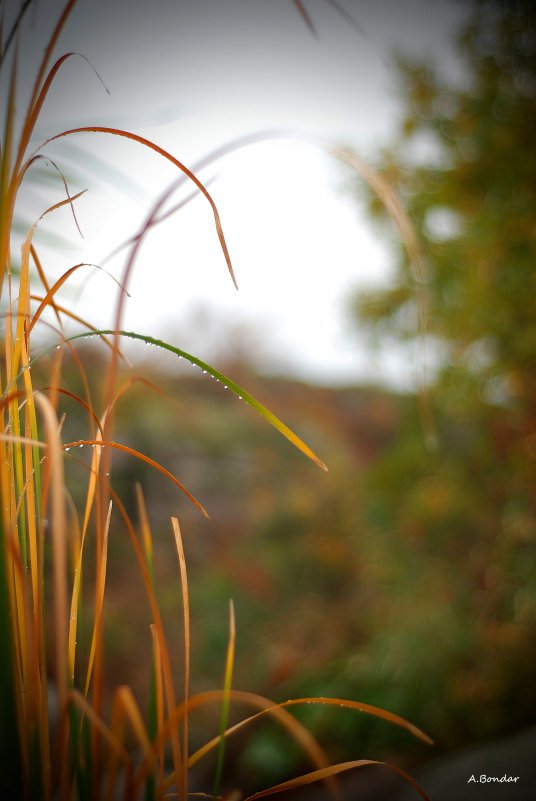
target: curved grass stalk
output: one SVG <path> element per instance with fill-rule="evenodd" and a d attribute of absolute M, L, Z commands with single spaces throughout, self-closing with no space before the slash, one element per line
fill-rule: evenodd
<path fill-rule="evenodd" d="M 207 188 L 187 166 L 159 145 L 137 134 L 121 129 L 102 126 L 85 126 L 64 131 L 46 140 L 39 149 L 54 141 L 63 137 L 81 133 L 100 133 L 130 139 L 150 149 L 173 164 L 191 180 L 208 201 L 212 211 L 217 234 L 230 276 L 237 290 L 238 286 L 224 234 L 219 213 L 215 203 Z M 31 158 L 20 169 L 15 178 L 16 185 L 19 185 L 30 164 Z"/>
<path fill-rule="evenodd" d="M 280 710 L 285 710 L 290 707 L 308 705 L 324 705 L 350 709 L 377 717 L 407 730 L 414 736 L 432 746 L 433 741 L 421 730 L 405 719 L 395 714 L 381 708 L 347 699 L 316 697 L 304 697 L 266 706 L 259 712 L 243 720 L 226 730 L 225 737 L 242 729 L 266 714 L 273 714 Z M 203 757 L 217 746 L 221 738 L 218 736 L 207 743 L 190 757 L 189 764 L 194 765 Z M 200 704 L 210 702 L 213 698 L 210 692 L 195 696 L 191 699 L 198 699 Z M 240 699 L 247 694 L 231 691 L 232 698 Z M 220 695 L 221 691 L 217 691 L 217 695 Z"/>
<path fill-rule="evenodd" d="M 210 375 L 251 407 L 295 446 L 325 471 L 329 470 L 324 462 L 287 426 L 267 408 L 253 397 L 243 388 L 230 378 L 197 357 L 164 341 L 150 336 L 127 331 L 114 331 L 110 329 L 103 329 L 93 332 L 86 332 L 70 337 L 65 341 L 71 342 L 76 340 L 93 336 L 117 335 L 146 343 L 168 351 L 200 368 L 204 374 Z M 34 358 L 33 362 L 50 352 L 52 348 L 45 351 Z"/>
<path fill-rule="evenodd" d="M 253 801 L 288 790 L 309 785 L 318 781 L 326 779 L 347 771 L 370 765 L 379 765 L 384 766 L 398 773 L 407 783 L 411 785 L 424 801 L 430 801 L 429 797 L 413 777 L 398 767 L 378 760 L 361 759 L 329 766 L 300 776 L 249 796 L 244 801 Z"/>

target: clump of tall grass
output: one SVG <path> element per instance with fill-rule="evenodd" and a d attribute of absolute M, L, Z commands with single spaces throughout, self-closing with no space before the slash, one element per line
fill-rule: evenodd
<path fill-rule="evenodd" d="M 121 451 L 162 473 L 206 516 L 206 510 L 181 481 L 155 460 L 114 439 L 115 406 L 133 382 L 120 382 L 121 341 L 125 338 L 140 340 L 179 355 L 226 385 L 320 467 L 326 466 L 298 436 L 241 387 L 209 365 L 174 346 L 141 333 L 121 331 L 125 292 L 143 237 L 160 220 L 168 189 L 151 208 L 139 233 L 130 241 L 113 328 L 99 331 L 57 301 L 57 294 L 83 264 L 72 265 L 52 283 L 34 242 L 35 226 L 64 205 L 75 209 L 79 194 L 71 196 L 64 180 L 65 198 L 46 208 L 26 233 L 19 255 L 14 252 L 13 237 L 15 208 L 19 190 L 54 138 L 84 134 L 129 138 L 175 165 L 181 180 L 189 180 L 207 201 L 231 279 L 236 281 L 217 208 L 207 188 L 185 164 L 156 144 L 128 131 L 97 126 L 61 131 L 31 153 L 30 144 L 38 117 L 57 74 L 73 53 L 52 61 L 52 53 L 76 0 L 66 2 L 41 61 L 21 127 L 16 133 L 17 67 L 16 41 L 27 2 L 1 42 L 2 69 L 9 68 L 4 130 L 1 143 L 0 278 L 3 329 L 1 338 L 0 529 L 0 637 L 4 647 L 0 667 L 1 720 L 0 727 L 0 783 L 6 799 L 157 799 L 171 796 L 187 799 L 189 770 L 212 752 L 217 753 L 212 797 L 220 797 L 226 740 L 259 719 L 270 715 L 297 741 L 311 762 L 311 772 L 249 797 L 257 798 L 321 780 L 336 798 L 336 775 L 372 762 L 360 759 L 333 766 L 310 733 L 288 710 L 305 703 L 345 707 L 378 716 L 428 742 L 426 734 L 396 715 L 360 702 L 328 698 L 300 698 L 276 704 L 261 696 L 237 691 L 232 686 L 235 634 L 232 604 L 223 688 L 196 694 L 190 692 L 190 617 L 187 570 L 179 520 L 170 520 L 170 534 L 175 541 L 182 606 L 182 679 L 178 687 L 155 588 L 151 523 L 142 488 L 136 485 L 137 520 L 133 520 L 112 483 L 112 452 Z M 151 610 L 150 650 L 140 668 L 150 675 L 150 705 L 144 714 L 129 686 L 117 686 L 110 705 L 104 702 L 104 605 L 109 539 L 119 527 L 126 531 L 138 565 L 142 597 Z M 79 338 L 99 337 L 110 354 L 100 403 L 76 348 Z M 213 705 L 220 707 L 220 726 L 194 751 L 189 743 L 196 710 Z M 78 505 L 70 498 L 66 474 L 75 460 L 74 447 L 91 449 L 91 458 L 83 464 L 87 474 L 84 499 Z M 65 398 L 81 406 L 87 426 L 75 440 L 63 441 Z M 81 650 L 79 616 L 89 562 L 92 566 L 92 617 L 88 640 Z M 55 345 L 36 352 L 32 342 L 46 312 L 54 316 Z M 83 392 L 79 396 L 65 387 L 61 371 L 68 351 L 79 372 Z M 230 726 L 229 709 L 234 702 L 251 706 L 253 714 Z M 82 327 L 78 335 L 67 337 L 63 323 L 72 318 Z M 55 686 L 56 708 L 51 708 L 51 686 Z"/>

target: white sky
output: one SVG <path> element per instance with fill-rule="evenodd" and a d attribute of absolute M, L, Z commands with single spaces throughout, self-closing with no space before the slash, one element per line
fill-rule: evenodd
<path fill-rule="evenodd" d="M 462 16 L 464 6 L 444 0 L 410 0 L 394 2 L 340 0 L 364 32 L 355 31 L 325 0 L 310 0 L 305 4 L 317 28 L 317 38 L 307 29 L 291 0 L 159 0 L 155 2 L 80 0 L 62 37 L 57 53 L 73 50 L 89 58 L 111 91 L 108 96 L 86 62 L 76 57 L 64 64 L 43 114 L 36 142 L 63 129 L 92 124 L 125 127 L 153 140 L 190 166 L 225 143 L 244 136 L 280 128 L 349 144 L 366 156 L 388 138 L 399 110 L 394 96 L 396 80 L 388 65 L 394 47 L 414 55 L 433 55 L 450 77 L 458 78 L 458 68 L 446 42 Z M 240 289 L 237 293 L 229 277 L 206 200 L 199 196 L 149 236 L 135 268 L 123 327 L 164 338 L 206 359 L 216 359 L 239 341 L 258 350 L 257 363 L 263 369 L 327 384 L 386 379 L 404 385 L 408 368 L 397 363 L 397 355 L 378 361 L 351 334 L 347 311 L 349 296 L 360 286 L 388 280 L 391 255 L 379 235 L 348 195 L 342 194 L 343 171 L 316 147 L 296 139 L 272 139 L 249 145 L 201 170 L 219 209 Z M 153 199 L 175 178 L 177 171 L 133 143 L 84 134 L 48 147 L 46 151 L 74 177 L 74 186 L 90 190 L 76 205 L 85 239 L 81 242 L 65 209 L 40 227 L 63 232 L 77 248 L 60 260 L 48 248 L 46 267 L 56 275 L 78 261 L 100 262 L 115 246 L 137 230 Z M 85 286 L 75 308 L 97 325 L 111 326 L 117 287 L 109 277 L 84 267 L 73 284 Z M 36 56 L 45 39 L 46 3 L 28 22 Z M 120 280 L 125 257 L 116 257 L 106 267 Z M 31 61 L 27 60 L 25 78 L 31 74 Z"/>

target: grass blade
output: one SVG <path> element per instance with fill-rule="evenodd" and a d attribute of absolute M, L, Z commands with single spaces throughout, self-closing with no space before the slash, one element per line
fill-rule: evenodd
<path fill-rule="evenodd" d="M 230 256 L 223 231 L 219 214 L 215 202 L 205 186 L 189 168 L 167 151 L 151 141 L 134 133 L 120 129 L 101 126 L 88 126 L 65 131 L 50 138 L 39 147 L 42 148 L 51 142 L 63 137 L 79 133 L 100 133 L 117 136 L 135 141 L 152 150 L 173 164 L 192 181 L 207 200 L 212 210 L 216 229 L 221 248 L 224 255 L 228 270 L 236 289 L 238 288 Z M 22 166 L 16 177 L 16 185 L 18 186 L 30 163 L 31 159 Z"/>
<path fill-rule="evenodd" d="M 431 801 L 417 782 L 411 776 L 401 769 L 387 763 L 375 760 L 361 759 L 337 764 L 308 773 L 254 794 L 247 797 L 244 801 L 256 801 L 261 798 L 298 787 L 302 787 L 338 774 L 347 771 L 370 765 L 383 765 L 393 770 L 403 777 L 407 782 L 413 786 L 418 794 L 426 801 Z"/>
<path fill-rule="evenodd" d="M 187 772 L 189 741 L 188 736 L 188 701 L 190 690 L 190 618 L 189 595 L 185 556 L 181 532 L 177 518 L 172 518 L 172 523 L 179 562 L 183 607 L 184 649 L 184 701 L 185 713 L 183 721 L 183 774 L 178 783 L 179 792 L 186 798 L 187 794 Z"/>
<path fill-rule="evenodd" d="M 97 439 L 84 439 L 63 444 L 63 449 L 67 451 L 74 447 L 92 446 L 105 447 L 111 448 L 125 452 L 145 462 L 159 471 L 172 481 L 189 499 L 202 513 L 207 518 L 209 518 L 208 513 L 200 503 L 173 474 L 157 462 L 146 455 L 128 446 L 113 441 Z"/>
<path fill-rule="evenodd" d="M 93 332 L 84 332 L 69 338 L 65 341 L 71 342 L 77 339 L 95 336 L 119 335 L 164 349 L 200 368 L 204 373 L 213 377 L 250 406 L 295 446 L 322 469 L 327 471 L 328 469 L 324 462 L 316 455 L 306 443 L 302 440 L 274 414 L 234 381 L 197 357 L 181 349 L 154 337 L 133 332 L 125 331 L 116 332 L 110 329 L 104 329 Z M 33 359 L 40 358 L 51 351 L 47 350 Z"/>

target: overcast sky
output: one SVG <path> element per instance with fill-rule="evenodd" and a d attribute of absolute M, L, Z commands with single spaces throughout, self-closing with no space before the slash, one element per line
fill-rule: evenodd
<path fill-rule="evenodd" d="M 240 346 L 258 351 L 259 366 L 272 372 L 291 372 L 312 381 L 344 383 L 388 377 L 403 384 L 408 378 L 395 356 L 380 363 L 349 334 L 348 299 L 358 287 L 389 280 L 390 251 L 343 189 L 343 172 L 318 147 L 299 140 L 299 136 L 345 143 L 367 157 L 391 137 L 399 111 L 392 57 L 395 49 L 417 57 L 433 58 L 448 78 L 460 80 L 461 70 L 449 42 L 468 6 L 444 0 L 339 0 L 339 5 L 354 18 L 354 26 L 326 0 L 304 0 L 317 34 L 310 32 L 292 0 L 80 0 L 67 24 L 56 52 L 76 51 L 89 59 L 110 91 L 108 95 L 86 60 L 74 56 L 62 67 L 39 124 L 35 143 L 63 129 L 94 124 L 125 128 L 150 138 L 191 167 L 221 145 L 246 136 L 285 128 L 298 136 L 251 143 L 199 171 L 218 204 L 240 290 L 235 290 L 226 269 L 207 202 L 201 195 L 149 236 L 136 265 L 123 327 L 166 338 L 204 358 L 218 358 L 224 350 Z M 63 164 L 76 187 L 90 190 L 76 204 L 85 240 L 79 238 L 66 209 L 42 223 L 36 236 L 47 256 L 47 268 L 57 275 L 79 260 L 97 263 L 138 228 L 153 200 L 176 176 L 176 170 L 137 145 L 99 135 L 79 135 L 47 147 L 46 152 Z M 108 276 L 89 269 L 78 273 L 79 298 L 66 288 L 64 296 L 97 325 L 110 326 L 118 287 Z M 21 75 L 21 92 L 29 81 L 59 3 L 39 2 L 26 19 L 27 53 Z M 62 256 L 46 246 L 45 232 L 58 231 L 71 242 L 72 250 Z M 122 279 L 123 255 L 106 264 L 115 278 Z M 40 205 L 29 186 L 26 203 L 38 213 Z"/>

